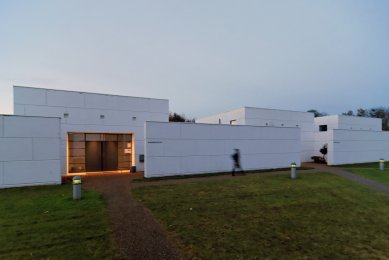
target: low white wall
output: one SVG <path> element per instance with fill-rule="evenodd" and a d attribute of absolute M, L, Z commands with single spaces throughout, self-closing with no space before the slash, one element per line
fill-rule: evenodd
<path fill-rule="evenodd" d="M 16 116 L 0 115 L 0 188 L 48 184 L 61 184 L 60 163 L 60 118 L 54 118 L 32 117 Z"/>
<path fill-rule="evenodd" d="M 329 147 L 329 152 L 328 165 L 334 165 L 355 163 L 376 162 L 381 158 L 389 160 L 389 132 L 373 131 L 363 131 L 341 130 L 333 130 L 328 132 L 332 135 L 329 139 L 331 140 L 332 147 Z"/>
<path fill-rule="evenodd" d="M 241 108 L 207 117 L 198 119 L 197 118 L 196 123 L 218 124 L 219 122 L 222 124 L 230 124 L 230 120 L 234 120 L 234 124 L 241 125 L 261 126 L 280 127 L 300 127 L 301 153 L 301 162 L 310 162 L 314 152 L 314 113 L 284 110 L 249 107 Z"/>
<path fill-rule="evenodd" d="M 206 173 L 231 171 L 233 163 L 231 157 L 234 148 L 240 149 L 242 167 L 246 170 L 280 168 L 289 167 L 291 162 L 295 162 L 300 165 L 300 128 L 246 126 L 179 123 L 145 122 L 145 177 L 149 178 L 152 177 Z"/>

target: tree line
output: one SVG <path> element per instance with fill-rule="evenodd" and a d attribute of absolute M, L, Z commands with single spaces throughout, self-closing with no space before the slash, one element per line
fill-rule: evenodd
<path fill-rule="evenodd" d="M 195 122 L 195 118 L 187 118 L 184 114 L 180 114 L 173 112 L 175 113 L 170 112 L 169 115 L 169 122 L 193 122 L 193 123 Z"/>

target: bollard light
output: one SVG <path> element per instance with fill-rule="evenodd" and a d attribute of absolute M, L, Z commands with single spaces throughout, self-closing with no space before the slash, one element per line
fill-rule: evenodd
<path fill-rule="evenodd" d="M 384 170 L 384 166 L 385 160 L 384 159 L 380 159 L 379 162 L 379 168 L 382 172 Z"/>
<path fill-rule="evenodd" d="M 295 179 L 297 176 L 297 171 L 296 166 L 297 168 L 296 163 L 291 163 L 291 179 Z"/>
<path fill-rule="evenodd" d="M 75 178 L 74 176 L 72 180 L 73 186 L 73 198 L 74 200 L 78 200 L 81 199 L 81 183 L 82 185 L 81 177 L 79 176 L 75 176 Z"/>

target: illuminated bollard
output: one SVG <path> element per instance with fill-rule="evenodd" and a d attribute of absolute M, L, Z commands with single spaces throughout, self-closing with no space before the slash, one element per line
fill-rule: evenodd
<path fill-rule="evenodd" d="M 295 179 L 297 176 L 297 174 L 296 163 L 292 163 L 291 166 L 291 179 Z"/>
<path fill-rule="evenodd" d="M 75 176 L 75 178 L 74 176 L 72 180 L 73 182 L 73 198 L 74 200 L 78 200 L 81 199 L 81 186 L 82 182 L 81 181 L 81 177 L 79 176 Z"/>
<path fill-rule="evenodd" d="M 384 169 L 384 163 L 385 163 L 384 159 L 380 159 L 379 162 L 379 168 L 382 172 Z"/>

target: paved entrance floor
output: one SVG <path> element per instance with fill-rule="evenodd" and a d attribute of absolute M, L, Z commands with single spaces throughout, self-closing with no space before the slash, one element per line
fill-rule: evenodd
<path fill-rule="evenodd" d="M 142 178 L 143 174 L 103 174 L 90 176 L 91 175 L 82 176 L 85 188 L 101 192 L 107 204 L 108 211 L 117 251 L 117 258 L 122 259 L 181 259 L 177 248 L 168 238 L 167 234 L 148 210 L 138 203 L 132 196 L 131 191 L 131 187 L 149 185 L 162 185 L 198 181 L 206 181 L 211 179 L 239 178 L 244 176 L 221 175 L 217 176 L 162 180 L 150 182 L 132 182 L 136 178 Z M 349 172 L 341 168 L 335 167 L 331 167 L 321 164 L 307 163 L 302 166 L 314 168 L 315 169 L 301 171 L 299 172 L 310 173 L 327 172 L 332 173 L 376 190 L 389 194 L 389 186 L 384 185 Z M 251 173 L 247 175 L 263 176 L 268 175 L 287 174 L 291 171 L 278 171 L 280 172 L 258 173 Z"/>

